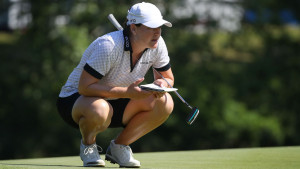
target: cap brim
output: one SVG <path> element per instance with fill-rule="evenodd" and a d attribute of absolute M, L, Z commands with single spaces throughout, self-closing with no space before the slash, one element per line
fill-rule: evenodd
<path fill-rule="evenodd" d="M 157 28 L 163 25 L 165 25 L 169 27 L 172 27 L 172 24 L 169 22 L 165 20 L 161 19 L 162 20 L 147 21 L 149 22 L 141 23 L 144 25 L 151 28 Z"/>

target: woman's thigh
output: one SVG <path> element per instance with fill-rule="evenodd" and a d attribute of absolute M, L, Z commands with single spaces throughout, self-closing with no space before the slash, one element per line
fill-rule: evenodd
<path fill-rule="evenodd" d="M 125 124 L 126 125 L 130 120 L 133 117 L 138 113 L 143 112 L 150 112 L 157 108 L 161 110 L 164 110 L 171 109 L 172 112 L 174 104 L 171 95 L 168 93 L 165 94 L 165 95 L 160 98 L 156 98 L 152 95 L 144 99 L 130 100 L 130 101 L 126 107 L 124 112 L 123 119 L 123 124 Z"/>
<path fill-rule="evenodd" d="M 109 115 L 111 118 L 113 110 L 110 104 L 105 100 L 98 97 L 90 97 L 80 96 L 76 101 L 73 107 L 72 114 L 73 119 L 77 124 L 79 121 L 79 120 L 81 117 L 92 118 L 96 116 L 100 116 L 109 118 Z"/>

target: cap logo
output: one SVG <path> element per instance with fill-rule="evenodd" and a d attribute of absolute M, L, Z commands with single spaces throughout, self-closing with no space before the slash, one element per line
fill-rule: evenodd
<path fill-rule="evenodd" d="M 136 23 L 136 19 L 130 19 L 131 24 L 132 23 Z"/>

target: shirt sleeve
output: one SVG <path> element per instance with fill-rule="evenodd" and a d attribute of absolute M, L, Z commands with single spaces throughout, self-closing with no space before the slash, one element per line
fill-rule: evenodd
<path fill-rule="evenodd" d="M 114 44 L 110 41 L 106 39 L 100 39 L 96 41 L 95 40 L 94 48 L 89 58 L 88 58 L 84 67 L 85 68 L 83 69 L 96 78 L 100 79 L 108 73 L 111 67 L 112 61 L 112 57 L 110 57 L 113 49 L 114 48 Z"/>
<path fill-rule="evenodd" d="M 162 37 L 160 37 L 158 43 L 156 58 L 156 59 L 153 65 L 154 68 L 161 71 L 165 71 L 169 69 L 171 67 L 170 64 L 170 57 L 169 57 L 167 48 L 165 43 Z"/>

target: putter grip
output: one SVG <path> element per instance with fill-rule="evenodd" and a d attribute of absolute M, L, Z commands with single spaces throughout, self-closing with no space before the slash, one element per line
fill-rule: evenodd
<path fill-rule="evenodd" d="M 123 30 L 123 28 L 115 18 L 113 15 L 114 14 L 110 14 L 109 13 L 108 18 L 113 25 L 119 30 Z"/>

